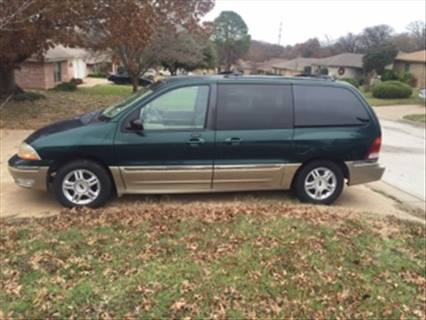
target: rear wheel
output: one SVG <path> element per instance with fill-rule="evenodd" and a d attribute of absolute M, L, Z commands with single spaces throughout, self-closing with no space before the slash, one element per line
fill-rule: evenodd
<path fill-rule="evenodd" d="M 337 199 L 343 190 L 344 180 L 343 174 L 339 166 L 333 162 L 329 161 L 313 161 L 302 168 L 300 172 L 297 175 L 294 184 L 294 190 L 297 196 L 301 201 L 319 204 L 331 204 Z"/>
<path fill-rule="evenodd" d="M 53 187 L 57 200 L 63 205 L 67 207 L 81 207 L 86 206 L 94 208 L 101 206 L 112 196 L 112 183 L 108 174 L 104 168 L 98 164 L 94 162 L 86 160 L 80 160 L 68 163 L 59 169 L 53 182 Z"/>

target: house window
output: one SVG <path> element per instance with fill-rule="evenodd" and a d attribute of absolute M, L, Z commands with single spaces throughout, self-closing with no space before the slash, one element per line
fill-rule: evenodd
<path fill-rule="evenodd" d="M 409 63 L 405 63 L 404 66 L 404 70 L 405 72 L 409 72 L 410 70 L 410 64 Z"/>
<path fill-rule="evenodd" d="M 57 82 L 61 82 L 62 80 L 61 66 L 61 62 L 57 62 L 56 64 L 55 62 L 54 69 L 54 81 Z"/>

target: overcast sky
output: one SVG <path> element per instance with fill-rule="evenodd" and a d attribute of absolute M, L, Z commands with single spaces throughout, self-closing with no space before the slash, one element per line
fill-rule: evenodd
<path fill-rule="evenodd" d="M 205 20 L 214 20 L 223 10 L 231 10 L 240 14 L 247 24 L 253 39 L 274 43 L 278 43 L 278 37 L 280 21 L 283 23 L 281 44 L 285 45 L 303 42 L 312 37 L 318 37 L 321 41 L 327 37 L 334 39 L 349 32 L 358 33 L 365 27 L 380 24 L 389 24 L 398 32 L 402 32 L 411 21 L 418 20 L 425 20 L 426 0 L 318 0 L 216 0 L 215 8 L 206 16 Z"/>

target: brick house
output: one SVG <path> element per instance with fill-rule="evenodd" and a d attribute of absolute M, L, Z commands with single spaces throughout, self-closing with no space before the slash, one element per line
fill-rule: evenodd
<path fill-rule="evenodd" d="M 417 82 L 417 87 L 422 89 L 426 87 L 426 50 L 423 50 L 410 53 L 399 53 L 395 60 L 394 59 L 393 69 L 398 72 L 408 72 L 412 74 L 416 78 Z"/>
<path fill-rule="evenodd" d="M 74 78 L 77 79 L 82 79 L 87 76 L 87 69 L 85 59 L 89 54 L 86 50 L 78 48 L 70 48 L 59 45 L 48 50 L 41 58 L 35 56 L 28 59 L 23 63 L 21 65 L 19 69 L 15 71 L 15 76 L 16 82 L 22 89 L 51 89 L 60 83 L 69 81 Z"/>

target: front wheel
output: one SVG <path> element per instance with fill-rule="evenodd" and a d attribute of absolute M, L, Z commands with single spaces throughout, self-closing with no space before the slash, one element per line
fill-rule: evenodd
<path fill-rule="evenodd" d="M 85 160 L 80 160 L 78 161 L 70 162 L 59 169 L 53 181 L 53 187 L 57 200 L 66 207 L 81 207 L 85 206 L 95 208 L 103 205 L 112 195 L 112 185 L 110 177 L 103 167 L 94 162 Z"/>
<path fill-rule="evenodd" d="M 341 170 L 338 165 L 330 161 L 314 161 L 303 167 L 297 175 L 293 186 L 297 197 L 304 202 L 319 204 L 332 204 L 339 196 L 343 189 L 344 181 L 344 177 Z"/>

